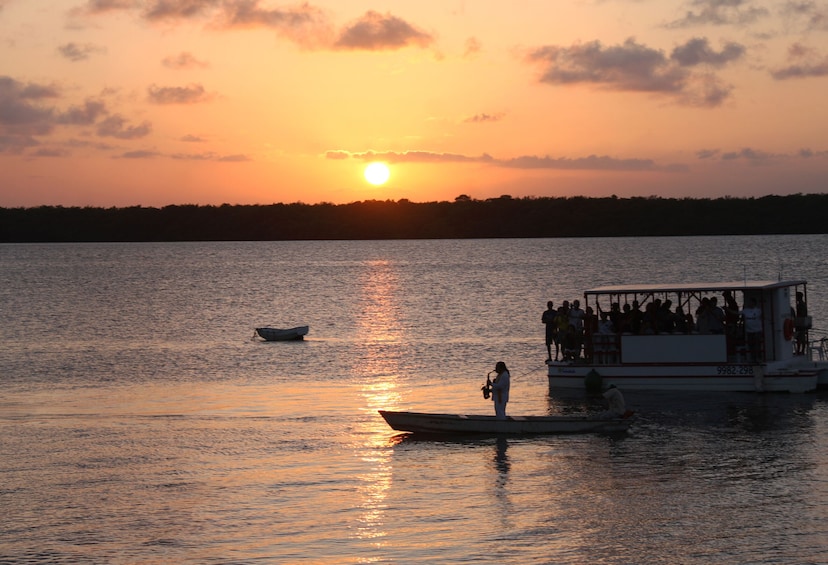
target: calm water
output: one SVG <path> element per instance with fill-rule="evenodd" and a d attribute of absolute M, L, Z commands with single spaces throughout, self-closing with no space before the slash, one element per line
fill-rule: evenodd
<path fill-rule="evenodd" d="M 550 394 L 546 383 L 541 315 L 547 301 L 580 298 L 585 287 L 619 283 L 785 277 L 809 280 L 809 304 L 816 328 L 828 328 L 828 236 L 455 241 L 0 245 L 0 563 L 560 563 L 567 564 L 700 563 L 825 563 L 828 557 L 828 395 L 701 395 L 627 394 L 627 402 L 642 416 L 628 435 L 429 441 L 397 437 L 375 413 L 381 408 L 460 412 L 491 412 L 479 389 L 497 359 L 513 368 L 512 413 L 556 413 L 598 409 L 601 401 L 584 393 Z M 252 339 L 254 326 L 311 325 L 307 342 L 267 343 Z"/>

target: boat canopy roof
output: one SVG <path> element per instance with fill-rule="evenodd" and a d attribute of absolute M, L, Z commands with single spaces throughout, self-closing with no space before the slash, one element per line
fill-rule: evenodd
<path fill-rule="evenodd" d="M 801 286 L 806 284 L 806 280 L 786 280 L 782 281 L 762 280 L 744 280 L 740 281 L 707 283 L 697 282 L 693 283 L 620 285 L 614 285 L 597 287 L 586 290 L 583 295 L 636 294 L 675 293 L 722 292 L 726 290 L 735 291 L 757 291 L 788 287 Z"/>

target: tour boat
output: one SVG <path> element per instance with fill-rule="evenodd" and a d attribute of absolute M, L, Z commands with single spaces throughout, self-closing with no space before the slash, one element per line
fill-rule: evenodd
<path fill-rule="evenodd" d="M 622 417 L 607 417 L 583 415 L 539 416 L 508 416 L 504 419 L 499 419 L 493 415 L 472 415 L 429 413 L 379 410 L 379 412 L 393 430 L 424 434 L 475 435 L 522 435 L 545 434 L 606 433 L 613 433 L 626 431 L 634 419 L 630 411 Z"/>
<path fill-rule="evenodd" d="M 581 344 L 570 349 L 564 361 L 547 360 L 549 387 L 572 388 L 599 388 L 613 384 L 624 390 L 808 392 L 828 383 L 828 363 L 822 354 L 816 361 L 810 339 L 811 317 L 796 315 L 795 296 L 800 292 L 807 305 L 806 280 L 757 281 L 710 283 L 654 284 L 597 287 L 584 291 L 585 312 Z M 711 320 L 710 299 L 715 297 L 722 311 L 712 319 L 720 319 L 721 325 Z M 804 340 L 804 351 L 796 351 L 797 340 Z M 751 329 L 746 333 L 746 306 Z"/>

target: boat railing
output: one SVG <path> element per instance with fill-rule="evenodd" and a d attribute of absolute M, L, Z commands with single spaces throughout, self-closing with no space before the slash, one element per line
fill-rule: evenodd
<path fill-rule="evenodd" d="M 828 336 L 826 336 L 821 338 L 808 341 L 807 354 L 812 361 L 823 361 L 828 360 Z"/>

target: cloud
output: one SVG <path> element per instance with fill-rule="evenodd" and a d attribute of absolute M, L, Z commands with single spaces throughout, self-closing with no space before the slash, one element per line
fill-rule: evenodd
<path fill-rule="evenodd" d="M 128 125 L 126 119 L 117 114 L 115 114 L 106 118 L 99 123 L 97 129 L 97 135 L 103 137 L 113 137 L 119 139 L 135 139 L 143 137 L 149 134 L 152 129 L 151 123 L 147 120 L 136 126 L 132 126 Z"/>
<path fill-rule="evenodd" d="M 289 40 L 304 48 L 343 50 L 395 50 L 411 46 L 428 47 L 435 41 L 432 36 L 398 17 L 369 10 L 360 18 L 337 33 L 325 11 L 308 3 L 288 8 L 267 8 L 262 6 L 262 0 L 87 0 L 86 4 L 70 12 L 76 16 L 93 16 L 115 11 L 138 11 L 141 18 L 152 23 L 212 18 L 210 26 L 214 29 L 268 28 L 277 32 L 279 36 Z M 467 56 L 479 48 L 479 44 L 473 39 L 467 42 Z M 176 65 L 176 59 L 165 60 L 165 65 Z"/>
<path fill-rule="evenodd" d="M 83 106 L 72 106 L 67 110 L 57 116 L 57 123 L 75 125 L 90 125 L 96 122 L 98 118 L 106 114 L 107 110 L 105 104 L 98 100 L 90 99 L 84 102 Z"/>
<path fill-rule="evenodd" d="M 770 71 L 773 78 L 777 80 L 783 80 L 801 78 L 821 77 L 828 76 L 828 55 L 825 56 L 821 55 L 815 50 L 798 43 L 790 45 L 788 52 L 788 65 Z"/>
<path fill-rule="evenodd" d="M 781 13 L 784 16 L 791 16 L 797 19 L 804 19 L 806 31 L 828 31 L 828 5 L 824 4 L 818 5 L 814 2 L 810 0 L 796 1 L 789 0 L 782 6 Z"/>
<path fill-rule="evenodd" d="M 154 21 L 177 19 L 188 19 L 202 15 L 211 8 L 219 4 L 221 0 L 156 0 L 148 2 L 144 12 L 144 16 L 147 20 Z"/>
<path fill-rule="evenodd" d="M 184 142 L 193 143 L 200 143 L 206 141 L 205 139 L 199 136 L 188 134 L 181 137 L 180 141 Z"/>
<path fill-rule="evenodd" d="M 739 44 L 729 43 L 720 53 L 710 49 L 706 39 L 695 38 L 676 48 L 669 58 L 664 52 L 636 42 L 634 38 L 628 38 L 623 44 L 605 47 L 598 41 L 575 44 L 569 47 L 546 46 L 533 50 L 527 57 L 528 61 L 543 66 L 540 82 L 558 85 L 583 84 L 598 85 L 610 90 L 653 93 L 672 96 L 681 104 L 712 107 L 720 105 L 730 94 L 730 89 L 713 73 L 692 72 L 691 68 L 701 63 L 719 66 L 741 57 L 744 50 Z"/>
<path fill-rule="evenodd" d="M 769 11 L 765 8 L 752 5 L 752 0 L 691 0 L 690 5 L 694 8 L 687 11 L 683 17 L 667 24 L 667 28 L 683 28 L 710 25 L 744 25 L 752 23 L 762 18 L 769 16 Z"/>
<path fill-rule="evenodd" d="M 137 150 L 125 152 L 114 158 L 133 159 L 152 159 L 161 157 L 177 160 L 202 161 L 223 162 L 245 162 L 253 160 L 248 156 L 239 154 L 222 156 L 212 152 L 194 153 L 181 153 L 166 155 L 154 150 Z"/>
<path fill-rule="evenodd" d="M 59 97 L 59 93 L 56 86 L 33 83 L 23 83 L 7 76 L 0 76 L 0 136 L 6 138 L 5 146 L 23 147 L 31 145 L 31 141 L 21 139 L 19 144 L 12 143 L 5 136 L 21 136 L 25 138 L 36 135 L 42 135 L 51 131 L 54 126 L 55 109 L 51 107 L 44 106 L 42 102 Z"/>
<path fill-rule="evenodd" d="M 208 63 L 197 60 L 195 56 L 188 52 L 182 52 L 177 55 L 165 57 L 162 61 L 163 66 L 171 69 L 180 70 L 199 68 L 205 68 L 210 67 Z"/>
<path fill-rule="evenodd" d="M 476 123 L 497 122 L 503 119 L 504 115 L 502 114 L 491 114 L 481 113 L 469 117 L 463 120 L 464 123 Z"/>
<path fill-rule="evenodd" d="M 498 162 L 503 167 L 523 169 L 549 169 L 572 170 L 603 170 L 626 171 L 641 171 L 652 170 L 656 168 L 654 162 L 648 159 L 619 159 L 607 156 L 590 155 L 590 156 L 572 159 L 568 158 L 560 158 L 529 156 L 525 156 Z"/>
<path fill-rule="evenodd" d="M 71 42 L 57 47 L 58 51 L 62 56 L 71 61 L 80 61 L 88 59 L 92 54 L 101 53 L 106 53 L 106 49 L 92 44 L 85 44 L 81 45 Z"/>
<path fill-rule="evenodd" d="M 447 153 L 436 153 L 424 151 L 390 152 L 377 152 L 371 151 L 355 153 L 339 150 L 326 152 L 327 159 L 345 159 L 350 158 L 368 161 L 381 160 L 391 163 L 482 163 L 504 168 L 519 169 L 582 170 L 641 171 L 666 171 L 673 172 L 687 170 L 684 165 L 673 165 L 659 168 L 651 159 L 620 159 L 608 156 L 598 156 L 594 155 L 578 158 L 561 158 L 530 156 L 525 156 L 509 159 L 497 159 L 486 153 L 479 156 L 471 156 Z"/>
<path fill-rule="evenodd" d="M 208 101 L 213 97 L 205 93 L 204 87 L 199 84 L 192 84 L 185 87 L 158 87 L 153 85 L 148 88 L 148 98 L 151 103 L 158 104 L 194 104 Z"/>
<path fill-rule="evenodd" d="M 469 37 L 465 43 L 464 58 L 472 58 L 478 54 L 482 50 L 482 46 L 479 40 L 474 37 Z"/>
<path fill-rule="evenodd" d="M 7 76 L 0 76 L 0 152 L 18 153 L 26 149 L 40 145 L 37 137 L 51 134 L 57 126 L 68 127 L 84 127 L 96 125 L 97 136 L 121 139 L 134 139 L 148 135 L 152 130 L 150 122 L 145 121 L 139 125 L 130 125 L 125 118 L 117 114 L 110 115 L 105 103 L 101 100 L 89 98 L 79 105 L 71 105 L 65 110 L 61 110 L 54 104 L 61 99 L 61 93 L 54 85 L 33 83 L 24 83 Z"/>
<path fill-rule="evenodd" d="M 263 27 L 275 30 L 279 35 L 301 46 L 308 48 L 327 47 L 330 43 L 333 33 L 327 16 L 322 10 L 306 3 L 296 7 L 284 9 L 266 9 L 259 6 L 259 0 L 226 0 L 223 7 L 223 13 L 218 19 L 218 27 L 229 28 L 242 28 Z"/>
<path fill-rule="evenodd" d="M 135 9 L 142 3 L 138 0 L 88 0 L 84 5 L 74 9 L 72 13 L 78 15 L 92 15 L 105 13 L 114 11 Z"/>
<path fill-rule="evenodd" d="M 160 155 L 158 152 L 149 150 L 136 150 L 126 152 L 120 155 L 120 158 L 131 159 L 147 159 L 154 158 Z"/>
<path fill-rule="evenodd" d="M 394 50 L 413 45 L 427 47 L 434 41 L 432 36 L 415 28 L 410 24 L 399 18 L 389 14 L 383 15 L 373 11 L 368 11 L 357 21 L 344 29 L 339 38 L 334 44 L 334 48 L 346 50 Z"/>
<path fill-rule="evenodd" d="M 803 148 L 791 154 L 779 153 L 773 153 L 755 149 L 750 147 L 746 147 L 741 149 L 733 151 L 722 151 L 718 149 L 706 149 L 697 151 L 696 155 L 699 160 L 710 160 L 715 159 L 728 162 L 743 161 L 753 165 L 763 165 L 770 164 L 774 162 L 796 159 L 828 158 L 828 151 L 815 151 L 809 148 Z"/>
<path fill-rule="evenodd" d="M 717 52 L 710 48 L 709 41 L 705 38 L 694 38 L 681 45 L 676 47 L 672 52 L 670 58 L 683 66 L 693 66 L 703 64 L 719 67 L 723 66 L 733 61 L 740 59 L 745 54 L 745 47 L 740 44 L 733 42 L 726 43 L 721 51 Z"/>
<path fill-rule="evenodd" d="M 170 155 L 169 157 L 176 160 L 208 161 L 221 162 L 244 162 L 253 160 L 250 157 L 238 154 L 234 155 L 221 156 L 211 152 L 204 152 L 200 153 L 178 153 Z"/>
<path fill-rule="evenodd" d="M 485 154 L 475 157 L 456 154 L 442 153 L 437 153 L 422 151 L 390 152 L 378 152 L 370 151 L 359 153 L 351 153 L 343 151 L 330 151 L 326 153 L 326 158 L 335 159 L 351 158 L 368 161 L 373 160 L 382 160 L 391 163 L 422 163 L 449 162 L 453 163 L 460 162 L 492 162 L 491 156 Z"/>

